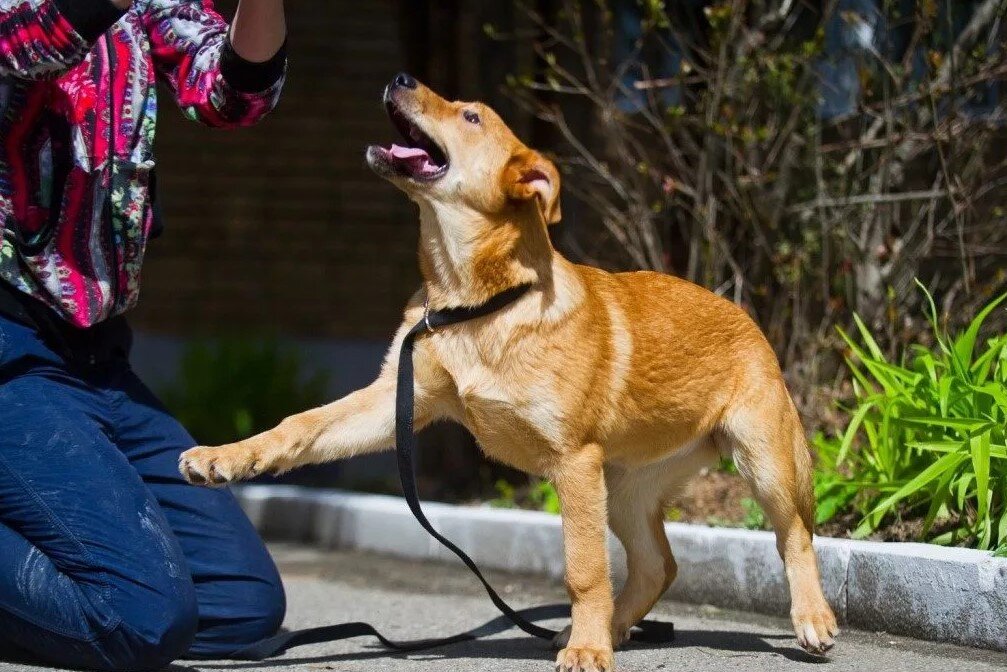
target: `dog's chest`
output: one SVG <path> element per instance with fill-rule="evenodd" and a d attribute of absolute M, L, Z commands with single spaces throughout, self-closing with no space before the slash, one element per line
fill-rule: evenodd
<path fill-rule="evenodd" d="M 453 347 L 444 363 L 455 384 L 462 422 L 475 436 L 486 453 L 496 459 L 526 471 L 541 472 L 554 447 L 563 443 L 563 413 L 556 394 L 554 376 L 518 354 L 500 358 L 490 357 L 472 347 Z"/>

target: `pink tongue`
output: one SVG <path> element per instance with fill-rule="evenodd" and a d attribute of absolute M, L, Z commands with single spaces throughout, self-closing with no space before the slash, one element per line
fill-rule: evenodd
<path fill-rule="evenodd" d="M 404 147 L 393 144 L 389 150 L 391 155 L 396 158 L 406 160 L 416 158 L 428 158 L 427 152 L 420 148 L 408 147 Z"/>
<path fill-rule="evenodd" d="M 391 156 L 396 159 L 407 163 L 416 174 L 431 175 L 437 173 L 440 168 L 431 162 L 429 155 L 426 151 L 420 148 L 404 147 L 393 144 L 388 151 Z"/>

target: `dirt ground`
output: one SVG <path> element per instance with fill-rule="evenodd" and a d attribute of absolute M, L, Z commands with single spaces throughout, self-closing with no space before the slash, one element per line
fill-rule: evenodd
<path fill-rule="evenodd" d="M 669 519 L 684 522 L 730 526 L 743 526 L 746 516 L 743 500 L 752 498 L 751 490 L 738 474 L 715 470 L 704 470 L 691 480 L 685 489 L 672 503 L 674 508 L 669 512 Z"/>
<path fill-rule="evenodd" d="M 669 513 L 669 519 L 684 522 L 722 526 L 755 528 L 758 521 L 752 519 L 751 510 L 746 510 L 745 501 L 752 508 L 752 492 L 739 474 L 710 469 L 697 475 L 673 504 L 674 508 Z M 922 535 L 923 519 L 902 519 L 889 522 L 867 538 L 878 541 L 918 541 Z M 855 512 L 839 515 L 827 522 L 816 526 L 815 532 L 818 536 L 848 538 L 861 520 Z M 956 521 L 950 520 L 936 524 L 931 533 L 940 534 L 942 527 L 952 528 Z"/>

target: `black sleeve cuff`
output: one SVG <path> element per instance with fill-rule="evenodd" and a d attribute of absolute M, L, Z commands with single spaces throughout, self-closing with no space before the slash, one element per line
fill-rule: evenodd
<path fill-rule="evenodd" d="M 57 9 L 83 39 L 90 43 L 95 41 L 127 12 L 118 8 L 107 0 L 53 0 Z"/>
<path fill-rule="evenodd" d="M 237 53 L 229 40 L 225 44 L 221 58 L 220 67 L 222 76 L 229 86 L 242 93 L 258 93 L 268 89 L 278 82 L 284 73 L 287 57 L 286 40 L 275 55 L 265 62 L 255 62 L 246 60 Z"/>

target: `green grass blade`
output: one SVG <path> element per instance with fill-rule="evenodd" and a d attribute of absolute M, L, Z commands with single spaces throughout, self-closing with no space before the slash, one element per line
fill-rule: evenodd
<path fill-rule="evenodd" d="M 989 420 L 977 418 L 960 418 L 933 416 L 909 416 L 896 419 L 901 423 L 930 428 L 937 427 L 958 430 L 970 436 L 991 428 L 993 424 Z"/>
<path fill-rule="evenodd" d="M 938 315 L 935 303 L 931 294 L 918 278 L 913 280 L 920 287 L 924 294 L 929 308 L 928 320 L 931 325 L 936 340 L 942 351 L 949 355 L 953 354 L 944 339 L 938 321 Z"/>
<path fill-rule="evenodd" d="M 953 378 L 950 376 L 946 376 L 938 382 L 938 403 L 940 412 L 942 416 L 946 416 L 948 413 L 950 405 L 950 400 L 951 386 L 953 383 Z"/>
<path fill-rule="evenodd" d="M 885 357 L 882 351 L 866 326 L 858 314 L 854 313 L 853 318 L 856 326 L 864 343 L 865 343 L 873 358 L 882 362 L 886 361 Z"/>
<path fill-rule="evenodd" d="M 930 442 L 908 442 L 906 446 L 925 451 L 945 453 L 963 450 L 963 443 L 960 441 L 934 441 Z M 1007 445 L 999 445 L 990 443 L 990 457 L 994 458 L 1007 460 Z"/>
<path fill-rule="evenodd" d="M 954 470 L 947 470 L 941 478 L 933 496 L 926 516 L 924 520 L 923 536 L 928 535 L 939 512 L 944 509 L 947 501 L 952 496 L 951 482 L 956 474 Z"/>
<path fill-rule="evenodd" d="M 1006 507 L 1000 519 L 998 527 L 998 534 L 997 543 L 1007 552 L 1007 509 Z"/>
<path fill-rule="evenodd" d="M 959 510 L 964 509 L 970 486 L 974 480 L 974 474 L 967 474 L 959 480 L 957 490 L 957 506 Z"/>
<path fill-rule="evenodd" d="M 984 307 L 972 321 L 966 331 L 957 338 L 954 344 L 954 350 L 963 366 L 967 367 L 971 366 L 975 343 L 982 325 L 988 316 L 1007 298 L 1007 294 L 1002 294 Z"/>
<path fill-rule="evenodd" d="M 986 383 L 986 384 L 972 388 L 976 391 L 988 395 L 993 398 L 1003 414 L 1007 414 L 1007 388 L 1001 385 L 994 383 Z"/>
<path fill-rule="evenodd" d="M 987 348 L 976 360 L 973 364 L 970 370 L 974 383 L 980 385 L 987 382 L 994 364 L 998 361 L 1000 355 L 1007 346 L 1007 335 L 1002 335 L 991 340 Z"/>
<path fill-rule="evenodd" d="M 990 432 L 986 431 L 982 435 L 971 437 L 971 453 L 973 468 L 975 473 L 978 502 L 978 518 L 980 522 L 989 522 L 989 506 L 990 502 L 988 493 L 990 470 Z"/>
<path fill-rule="evenodd" d="M 918 474 L 894 493 L 883 500 L 871 511 L 871 515 L 879 514 L 883 515 L 897 502 L 920 491 L 928 484 L 942 475 L 948 470 L 954 470 L 969 457 L 960 453 L 950 453 L 940 458 Z"/>
<path fill-rule="evenodd" d="M 852 417 L 848 426 L 843 436 L 836 458 L 835 462 L 837 466 L 842 465 L 847 457 L 850 448 L 863 421 L 866 416 L 876 405 L 872 402 L 861 405 Z"/>
<path fill-rule="evenodd" d="M 938 376 L 934 356 L 928 351 L 921 348 L 921 352 L 917 355 L 916 360 L 926 370 L 929 380 L 932 385 L 936 384 L 938 380 Z"/>

